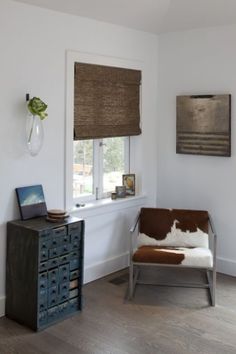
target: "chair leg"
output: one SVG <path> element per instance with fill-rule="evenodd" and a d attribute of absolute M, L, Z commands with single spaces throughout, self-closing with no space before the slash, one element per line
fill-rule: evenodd
<path fill-rule="evenodd" d="M 134 274 L 134 268 L 132 260 L 130 263 L 129 270 L 129 299 L 132 299 L 133 295 L 134 279 L 133 272 Z"/>
<path fill-rule="evenodd" d="M 209 294 L 211 305 L 211 306 L 215 306 L 215 301 L 216 283 L 216 269 L 214 266 L 213 270 L 209 271 L 207 271 L 207 277 L 209 286 L 208 291 L 209 289 Z"/>
<path fill-rule="evenodd" d="M 212 285 L 212 306 L 215 306 L 216 290 L 216 267 L 215 264 L 212 272 L 212 282 L 211 287 Z"/>

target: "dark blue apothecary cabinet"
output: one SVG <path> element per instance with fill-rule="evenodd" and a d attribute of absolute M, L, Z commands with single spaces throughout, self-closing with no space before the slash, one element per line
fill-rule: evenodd
<path fill-rule="evenodd" d="M 46 221 L 44 217 L 24 221 L 20 220 L 12 221 L 7 223 L 7 254 L 6 277 L 6 316 L 19 322 L 35 330 L 40 330 L 82 309 L 83 258 L 84 242 L 84 221 L 73 217 L 66 219 L 66 221 L 53 224 Z"/>

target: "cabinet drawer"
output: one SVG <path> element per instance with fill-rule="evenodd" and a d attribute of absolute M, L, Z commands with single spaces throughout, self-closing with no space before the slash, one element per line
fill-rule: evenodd
<path fill-rule="evenodd" d="M 51 307 L 56 305 L 57 303 L 57 299 L 58 295 L 57 290 L 57 286 L 54 286 L 48 289 L 48 307 Z"/>
<path fill-rule="evenodd" d="M 81 222 L 77 222 L 79 223 L 75 223 L 68 225 L 68 234 L 72 235 L 72 234 L 76 233 L 80 233 L 81 231 Z"/>
<path fill-rule="evenodd" d="M 58 282 L 58 269 L 56 268 L 48 272 L 48 279 L 49 287 L 53 287 L 52 286 L 57 284 Z"/>
<path fill-rule="evenodd" d="M 69 302 L 68 309 L 70 312 L 75 311 L 79 309 L 79 299 L 77 296 L 76 298 L 70 299 Z"/>
<path fill-rule="evenodd" d="M 78 292 L 79 292 L 78 288 L 74 289 L 69 291 L 69 295 L 70 299 L 76 297 L 78 297 Z"/>
<path fill-rule="evenodd" d="M 40 251 L 47 250 L 48 248 L 48 243 L 49 241 L 48 240 L 43 238 L 44 239 L 40 239 L 39 244 Z"/>
<path fill-rule="evenodd" d="M 60 316 L 62 316 L 68 312 L 69 304 L 69 302 L 67 301 L 59 305 L 58 306 L 58 312 Z"/>
<path fill-rule="evenodd" d="M 62 226 L 64 227 L 61 227 L 53 229 L 53 235 L 56 236 L 63 236 L 67 234 L 67 230 L 66 226 Z"/>
<path fill-rule="evenodd" d="M 59 285 L 59 292 L 60 294 L 67 293 L 68 293 L 69 289 L 69 287 L 70 283 L 68 282 L 66 282 Z"/>
<path fill-rule="evenodd" d="M 69 282 L 65 282 L 67 283 L 63 283 L 59 285 L 59 301 L 60 303 L 69 299 Z"/>
<path fill-rule="evenodd" d="M 58 302 L 61 303 L 68 300 L 69 298 L 69 294 L 67 293 L 62 293 L 64 294 L 60 294 L 58 298 Z"/>
<path fill-rule="evenodd" d="M 38 323 L 39 327 L 42 326 L 47 323 L 47 310 L 43 310 L 45 311 L 40 311 L 38 317 Z"/>
<path fill-rule="evenodd" d="M 70 242 L 70 236 L 66 234 L 66 235 L 60 237 L 60 244 L 62 245 L 66 244 Z"/>
<path fill-rule="evenodd" d="M 48 300 L 48 308 L 52 307 L 56 305 L 57 305 L 57 300 L 58 302 L 57 297 L 49 297 Z"/>
<path fill-rule="evenodd" d="M 71 280 L 70 283 L 70 290 L 77 288 L 78 288 L 79 284 L 79 282 L 78 277 L 77 279 Z"/>
<path fill-rule="evenodd" d="M 53 307 L 49 309 L 48 310 L 48 314 L 47 312 L 48 317 L 48 321 L 51 321 L 49 322 L 56 320 L 56 319 L 58 315 L 58 306 L 54 306 L 56 307 Z"/>
<path fill-rule="evenodd" d="M 68 253 L 71 251 L 71 244 L 66 244 L 62 245 L 59 249 L 59 253 L 60 255 Z"/>
<path fill-rule="evenodd" d="M 79 233 L 74 233 L 76 234 L 72 234 L 71 237 L 71 243 L 74 243 L 76 241 L 80 241 L 81 236 L 80 235 Z"/>
<path fill-rule="evenodd" d="M 48 248 L 55 248 L 59 246 L 60 244 L 60 237 L 59 237 L 54 236 L 49 239 L 51 240 L 48 240 Z"/>
<path fill-rule="evenodd" d="M 49 250 L 49 258 L 53 258 L 59 256 L 60 252 L 60 247 L 55 247 L 57 248 L 53 248 Z"/>
<path fill-rule="evenodd" d="M 40 261 L 46 261 L 48 258 L 48 250 L 41 250 L 39 256 Z"/>
<path fill-rule="evenodd" d="M 39 266 L 39 272 L 40 272 L 44 271 L 48 269 L 48 262 L 41 262 Z"/>
<path fill-rule="evenodd" d="M 40 311 L 47 309 L 47 290 L 43 289 L 45 290 L 41 290 L 39 291 L 38 302 L 38 306 Z"/>
<path fill-rule="evenodd" d="M 66 265 L 59 266 L 59 282 L 61 283 L 68 282 L 69 280 L 69 264 L 64 264 Z"/>
<path fill-rule="evenodd" d="M 79 277 L 79 270 L 77 269 L 71 272 L 70 273 L 70 280 L 73 280 Z"/>
<path fill-rule="evenodd" d="M 62 256 L 59 258 L 59 262 L 60 266 L 62 264 L 68 263 L 70 259 L 70 255 L 68 254 L 66 254 Z"/>
<path fill-rule="evenodd" d="M 79 251 L 80 250 L 72 250 L 74 251 L 70 253 L 70 260 L 77 258 L 78 259 L 80 254 Z"/>
<path fill-rule="evenodd" d="M 50 269 L 58 266 L 59 262 L 58 258 L 52 258 L 54 259 L 49 259 L 47 263 L 48 265 L 48 269 Z"/>
<path fill-rule="evenodd" d="M 77 249 L 79 249 L 80 244 L 79 240 L 75 240 L 71 243 L 72 249 L 72 250 Z"/>
<path fill-rule="evenodd" d="M 78 268 L 79 268 L 79 260 L 77 259 L 72 259 L 74 260 L 70 260 L 70 271 L 74 270 Z"/>
<path fill-rule="evenodd" d="M 47 272 L 46 272 L 39 274 L 39 289 L 46 289 L 47 287 L 48 280 L 47 276 Z"/>

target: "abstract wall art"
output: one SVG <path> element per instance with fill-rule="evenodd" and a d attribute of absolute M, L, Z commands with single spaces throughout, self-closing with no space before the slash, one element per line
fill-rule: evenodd
<path fill-rule="evenodd" d="M 176 133 L 176 152 L 182 154 L 192 154 L 218 156 L 231 156 L 231 95 L 227 94 L 220 95 L 203 95 L 181 96 L 177 96 L 176 102 L 177 110 Z"/>

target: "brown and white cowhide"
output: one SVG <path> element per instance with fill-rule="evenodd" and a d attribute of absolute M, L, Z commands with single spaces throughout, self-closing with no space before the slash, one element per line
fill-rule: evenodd
<path fill-rule="evenodd" d="M 138 237 L 137 249 L 133 256 L 133 261 L 138 262 L 152 263 L 169 264 L 179 264 L 187 266 L 208 268 L 212 267 L 213 261 L 212 251 L 209 248 L 209 239 L 208 234 L 197 228 L 195 232 L 183 231 L 175 226 L 179 225 L 176 219 L 171 227 L 171 231 L 167 233 L 165 238 L 159 239 L 157 234 L 155 239 L 141 232 Z"/>
<path fill-rule="evenodd" d="M 188 248 L 180 247 L 172 248 L 166 247 L 166 248 L 147 246 L 142 246 L 137 249 L 133 256 L 133 262 L 150 263 L 168 264 L 177 265 L 182 265 L 186 266 L 195 267 L 211 268 L 213 264 L 213 259 L 211 250 L 208 248 L 198 248 L 200 247 L 192 248 Z"/>
<path fill-rule="evenodd" d="M 204 232 L 198 228 L 195 232 L 183 231 L 175 226 L 179 223 L 178 220 L 175 220 L 171 228 L 170 232 L 167 233 L 165 239 L 158 239 L 158 234 L 156 238 L 149 236 L 141 232 L 138 237 L 138 247 L 143 246 L 162 246 L 169 247 L 167 246 L 174 247 L 195 247 L 208 248 L 209 246 L 208 234 Z"/>

